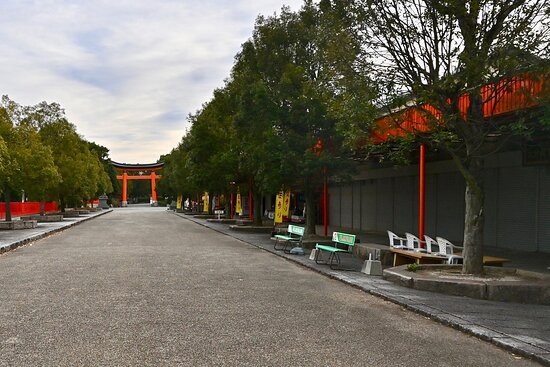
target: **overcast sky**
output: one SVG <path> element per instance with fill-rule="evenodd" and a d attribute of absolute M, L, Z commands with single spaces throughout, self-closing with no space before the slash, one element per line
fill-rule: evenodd
<path fill-rule="evenodd" d="M 214 88 L 222 86 L 241 44 L 250 37 L 256 16 L 273 14 L 286 4 L 297 11 L 303 0 L 235 0 L 231 1 L 211 0 L 79 0 L 0 0 L 0 94 L 7 94 L 10 98 L 23 105 L 31 105 L 44 101 L 60 103 L 65 109 L 69 120 L 77 126 L 77 131 L 87 139 L 108 147 L 113 160 L 131 163 L 147 163 L 156 161 L 161 154 L 169 152 L 179 142 L 187 127 L 186 116 L 211 98 Z"/>

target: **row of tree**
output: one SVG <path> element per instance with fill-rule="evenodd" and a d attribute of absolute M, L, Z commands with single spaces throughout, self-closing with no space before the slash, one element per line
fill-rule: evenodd
<path fill-rule="evenodd" d="M 108 149 L 83 139 L 76 131 L 75 126 L 68 121 L 60 104 L 43 102 L 34 106 L 22 106 L 3 95 L 0 107 L 0 189 L 6 203 L 6 220 L 11 220 L 10 202 L 15 194 L 19 198 L 22 191 L 29 199 L 41 202 L 41 214 L 44 214 L 44 201 L 59 201 L 62 209 L 69 205 L 80 205 L 87 200 L 95 198 L 100 194 L 113 192 L 113 170 L 108 158 Z"/>
<path fill-rule="evenodd" d="M 213 98 L 188 119 L 192 125 L 176 149 L 161 158 L 165 163 L 164 177 L 159 189 L 166 194 L 197 193 L 205 190 L 221 194 L 235 191 L 235 183 L 255 193 L 254 221 L 262 220 L 259 208 L 261 195 L 274 193 L 282 189 L 299 189 L 305 193 L 307 213 L 315 213 L 315 197 L 327 172 L 332 176 L 351 174 L 355 162 L 376 158 L 407 164 L 413 157 L 419 143 L 428 144 L 433 151 L 440 150 L 453 159 L 466 182 L 466 213 L 464 238 L 465 272 L 482 272 L 483 204 L 483 158 L 503 147 L 512 135 L 526 138 L 549 125 L 542 108 L 517 111 L 513 118 L 492 121 L 483 112 L 483 105 L 491 98 L 495 99 L 507 88 L 506 84 L 489 97 L 481 93 L 485 85 L 495 84 L 528 73 L 530 78 L 548 75 L 549 27 L 549 4 L 542 0 L 451 0 L 441 1 L 419 0 L 357 0 L 353 1 L 323 0 L 318 3 L 307 1 L 297 13 L 284 7 L 278 15 L 258 18 L 251 38 L 243 44 L 225 85 L 214 92 Z M 370 138 L 379 127 L 377 120 L 381 115 L 401 109 L 405 106 L 415 106 L 422 112 L 429 130 L 413 131 L 377 144 Z M 315 233 L 315 215 L 307 215 L 307 233 Z M 461 99 L 466 93 L 469 97 L 468 108 L 462 108 Z M 547 106 L 547 100 L 537 100 L 538 106 Z"/>

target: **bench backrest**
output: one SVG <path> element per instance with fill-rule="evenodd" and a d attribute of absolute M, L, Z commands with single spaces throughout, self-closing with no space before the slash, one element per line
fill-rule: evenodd
<path fill-rule="evenodd" d="M 352 252 L 351 251 L 355 243 L 356 237 L 355 235 L 343 233 L 341 232 L 333 232 L 332 237 L 332 241 L 339 244 L 346 245 L 348 246 L 348 251 Z"/>
<path fill-rule="evenodd" d="M 288 233 L 290 234 L 294 234 L 299 236 L 303 236 L 305 232 L 305 228 L 303 227 L 293 225 L 289 225 L 288 228 Z"/>

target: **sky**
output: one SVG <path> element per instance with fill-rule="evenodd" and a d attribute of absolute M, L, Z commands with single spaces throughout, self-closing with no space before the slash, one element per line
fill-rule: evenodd
<path fill-rule="evenodd" d="M 229 75 L 233 60 L 240 47 L 251 35 L 257 14 L 270 15 L 287 5 L 297 11 L 303 0 L 234 0 L 230 1 L 206 0 L 0 0 L 0 95 L 7 95 L 21 105 L 33 105 L 43 101 L 60 103 L 69 119 L 84 138 L 109 148 L 111 160 L 130 163 L 152 163 L 176 146 L 189 126 L 186 117 L 200 108 L 202 104 L 210 99 L 215 88 L 223 86 L 223 82 Z"/>

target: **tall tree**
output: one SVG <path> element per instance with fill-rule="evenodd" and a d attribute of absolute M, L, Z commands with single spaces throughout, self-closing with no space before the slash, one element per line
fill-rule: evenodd
<path fill-rule="evenodd" d="M 429 122 L 430 130 L 413 137 L 449 153 L 466 182 L 465 202 L 464 257 L 463 272 L 478 273 L 483 271 L 482 250 L 484 219 L 484 157 L 497 151 L 513 136 L 531 134 L 542 119 L 527 119 L 523 110 L 507 120 L 494 118 L 483 112 L 485 103 L 498 103 L 498 99 L 516 77 L 534 78 L 548 72 L 549 32 L 549 2 L 542 0 L 450 0 L 442 1 L 420 0 L 356 0 L 353 12 L 357 17 L 356 28 L 363 38 L 365 52 L 362 58 L 380 81 L 381 103 L 394 107 L 413 102 L 420 108 Z M 461 110 L 461 98 L 466 93 L 469 99 L 468 107 Z M 493 85 L 488 94 L 481 93 L 485 85 Z M 425 107 L 427 103 L 438 112 Z M 411 143 L 410 136 L 404 140 Z"/>

